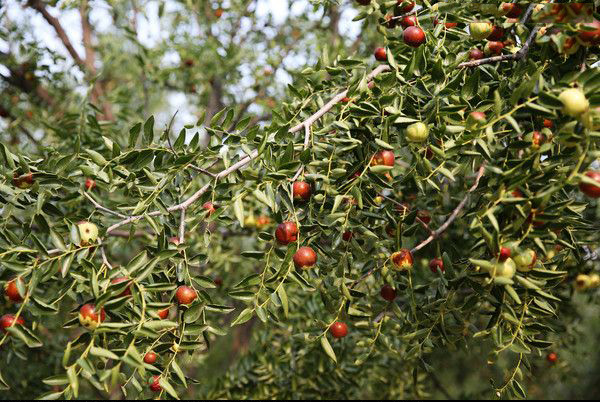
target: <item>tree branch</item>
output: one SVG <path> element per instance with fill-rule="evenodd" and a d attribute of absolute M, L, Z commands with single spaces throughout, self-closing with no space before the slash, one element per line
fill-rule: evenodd
<path fill-rule="evenodd" d="M 435 231 L 426 239 L 420 243 L 412 249 L 411 248 L 411 253 L 415 253 L 437 238 L 448 229 L 449 226 L 451 225 L 461 212 L 465 206 L 471 193 L 475 191 L 479 184 L 480 180 L 483 175 L 485 171 L 486 163 L 483 163 L 479 170 L 474 184 L 469 190 L 463 199 L 460 203 L 455 209 L 445 223 L 441 226 Z"/>
<path fill-rule="evenodd" d="M 291 134 L 304 127 L 305 129 L 305 144 L 309 143 L 309 139 L 307 142 L 306 135 L 310 136 L 310 126 L 316 122 L 317 120 L 328 112 L 339 102 L 345 97 L 348 91 L 346 90 L 337 95 L 329 102 L 299 125 L 289 130 Z M 259 156 L 258 150 L 253 150 L 252 152 L 228 168 L 215 175 L 214 180 L 217 181 L 226 176 L 241 169 Z M 186 201 L 170 207 L 166 210 L 170 212 L 187 210 L 192 205 L 205 193 L 210 189 L 211 183 L 209 182 L 189 197 Z M 131 216 L 125 218 L 121 221 L 114 224 L 107 229 L 107 235 L 121 227 L 139 220 L 147 216 L 154 217 L 164 213 L 161 211 L 155 211 L 143 215 Z M 387 65 L 381 65 L 372 71 L 367 77 L 369 81 L 381 73 L 392 69 Z"/>

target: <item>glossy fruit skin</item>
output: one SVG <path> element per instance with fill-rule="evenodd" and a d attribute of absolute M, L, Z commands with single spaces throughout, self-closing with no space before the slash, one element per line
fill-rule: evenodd
<path fill-rule="evenodd" d="M 218 19 L 219 18 L 223 15 L 223 9 L 219 8 L 215 11 L 215 15 Z"/>
<path fill-rule="evenodd" d="M 442 273 L 446 272 L 445 271 L 443 260 L 439 258 L 437 258 L 430 261 L 429 266 L 430 269 L 434 274 L 438 272 L 438 269 Z"/>
<path fill-rule="evenodd" d="M 381 47 L 380 47 L 376 49 L 374 53 L 374 56 L 377 61 L 383 61 L 381 62 L 387 61 L 387 54 L 385 48 Z"/>
<path fill-rule="evenodd" d="M 507 258 L 504 262 L 500 262 L 496 263 L 493 271 L 489 273 L 495 277 L 501 277 L 510 279 L 513 278 L 516 273 L 517 268 L 515 263 L 512 258 Z"/>
<path fill-rule="evenodd" d="M 425 42 L 426 38 L 424 31 L 420 27 L 416 26 L 410 26 L 404 30 L 403 35 L 403 41 L 408 45 L 412 47 L 417 48 Z"/>
<path fill-rule="evenodd" d="M 409 249 L 402 249 L 392 254 L 391 259 L 395 270 L 399 271 L 403 271 L 408 270 L 412 268 L 414 262 L 412 254 Z"/>
<path fill-rule="evenodd" d="M 311 196 L 311 187 L 309 183 L 302 181 L 297 181 L 293 183 L 292 190 L 294 200 L 301 201 L 308 201 Z"/>
<path fill-rule="evenodd" d="M 408 13 L 408 12 L 412 11 L 416 4 L 415 2 L 410 2 L 404 5 L 405 6 L 400 6 L 403 2 L 405 0 L 397 0 L 397 12 L 400 14 Z"/>
<path fill-rule="evenodd" d="M 334 338 L 339 339 L 344 338 L 348 333 L 348 329 L 346 324 L 342 322 L 335 322 L 335 323 L 331 325 L 329 330 Z"/>
<path fill-rule="evenodd" d="M 168 318 L 170 310 L 170 308 L 166 308 L 166 309 L 157 311 L 157 316 L 158 314 L 159 318 L 164 319 Z"/>
<path fill-rule="evenodd" d="M 579 185 L 580 190 L 589 197 L 594 198 L 600 198 L 600 171 L 589 171 L 585 173 L 587 177 L 597 182 L 597 185 L 586 183 L 582 181 Z"/>
<path fill-rule="evenodd" d="M 7 328 L 8 328 L 14 325 L 24 325 L 25 323 L 24 318 L 20 317 L 15 321 L 15 316 L 11 314 L 7 314 L 0 317 L 0 328 L 3 332 L 7 332 Z"/>
<path fill-rule="evenodd" d="M 351 240 L 353 236 L 353 233 L 350 231 L 345 231 L 342 236 L 342 239 L 347 242 Z"/>
<path fill-rule="evenodd" d="M 585 290 L 589 288 L 591 284 L 591 280 L 590 276 L 584 274 L 580 274 L 576 277 L 575 282 L 575 288 L 578 290 Z"/>
<path fill-rule="evenodd" d="M 168 239 L 169 243 L 174 244 L 176 246 L 178 246 L 180 243 L 179 237 L 172 237 Z"/>
<path fill-rule="evenodd" d="M 535 251 L 531 249 L 527 249 L 517 255 L 513 259 L 519 272 L 528 272 L 532 270 L 537 260 L 537 255 Z"/>
<path fill-rule="evenodd" d="M 159 383 L 160 376 L 156 375 L 155 374 L 152 378 L 152 382 L 149 387 L 153 392 L 159 392 L 163 389 L 162 388 Z"/>
<path fill-rule="evenodd" d="M 484 48 L 484 53 L 487 55 L 499 55 L 501 54 L 504 47 L 503 43 L 499 41 L 491 41 L 487 42 Z"/>
<path fill-rule="evenodd" d="M 81 221 L 77 224 L 81 241 L 80 246 L 87 246 L 92 244 L 96 242 L 98 238 L 99 231 L 97 226 L 93 223 L 85 221 Z"/>
<path fill-rule="evenodd" d="M 144 357 L 144 362 L 148 364 L 153 364 L 157 361 L 157 357 L 156 353 L 152 352 L 148 352 Z"/>
<path fill-rule="evenodd" d="M 19 303 L 23 301 L 22 297 L 19 293 L 16 281 L 18 280 L 14 279 L 10 281 L 5 285 L 4 292 L 5 294 L 8 299 L 15 303 Z M 18 279 L 21 283 L 23 283 L 22 279 Z"/>
<path fill-rule="evenodd" d="M 484 52 L 479 49 L 471 49 L 469 53 L 469 59 L 472 60 L 479 60 L 483 58 L 484 56 Z"/>
<path fill-rule="evenodd" d="M 176 299 L 179 304 L 188 305 L 192 303 L 197 297 L 197 294 L 195 290 L 188 286 L 182 285 L 178 287 L 175 296 Z"/>
<path fill-rule="evenodd" d="M 401 25 L 403 29 L 405 29 L 411 26 L 416 26 L 418 23 L 417 17 L 413 15 L 409 15 L 411 16 L 406 16 L 401 19 L 400 21 L 400 25 Z"/>
<path fill-rule="evenodd" d="M 563 109 L 564 113 L 572 117 L 576 117 L 582 114 L 588 110 L 589 106 L 589 102 L 586 97 L 584 93 L 580 89 L 576 88 L 570 88 L 563 91 L 559 96 L 559 98 L 563 104 Z"/>
<path fill-rule="evenodd" d="M 429 129 L 427 125 L 421 122 L 417 122 L 408 126 L 406 130 L 406 137 L 409 142 L 417 143 L 421 143 L 427 140 L 429 133 Z"/>
<path fill-rule="evenodd" d="M 85 182 L 85 187 L 87 190 L 91 190 L 95 188 L 96 186 L 96 182 L 93 180 L 88 178 Z"/>
<path fill-rule="evenodd" d="M 487 38 L 488 41 L 500 41 L 503 39 L 505 32 L 503 28 L 499 26 L 493 26 L 492 32 Z"/>
<path fill-rule="evenodd" d="M 506 247 L 501 247 L 498 257 L 499 261 L 503 262 L 510 258 L 512 253 L 510 248 Z"/>
<path fill-rule="evenodd" d="M 381 297 L 385 300 L 389 302 L 390 302 L 394 301 L 397 296 L 397 293 L 395 289 L 391 286 L 386 284 L 381 288 L 380 293 Z"/>
<path fill-rule="evenodd" d="M 131 280 L 127 277 L 120 277 L 112 280 L 111 279 L 111 284 L 117 284 L 130 281 Z M 132 295 L 131 294 L 131 290 L 129 285 L 118 297 L 123 297 Z"/>
<path fill-rule="evenodd" d="M 536 149 L 540 147 L 545 141 L 545 137 L 544 136 L 541 132 L 537 131 L 534 131 L 532 134 L 532 145 L 534 149 Z"/>
<path fill-rule="evenodd" d="M 474 22 L 469 25 L 469 30 L 471 37 L 475 40 L 482 40 L 488 38 L 491 34 L 493 30 L 492 24 L 488 22 Z"/>
<path fill-rule="evenodd" d="M 106 320 L 105 310 L 101 309 L 99 313 L 98 313 L 94 304 L 89 303 L 82 306 L 79 311 L 79 320 L 82 326 L 83 326 L 89 330 L 95 330 L 100 324 Z"/>
<path fill-rule="evenodd" d="M 215 212 L 217 207 L 211 202 L 207 202 L 203 204 L 202 208 L 208 211 L 208 215 L 210 216 L 211 215 Z"/>
<path fill-rule="evenodd" d="M 579 30 L 579 38 L 584 44 L 589 46 L 592 45 L 600 45 L 600 20 L 592 20 L 594 21 L 582 24 L 582 26 L 589 28 L 593 28 L 593 30 Z"/>
<path fill-rule="evenodd" d="M 423 223 L 428 224 L 431 222 L 431 217 L 430 213 L 426 210 L 419 210 L 417 213 L 417 218 L 421 220 Z"/>
<path fill-rule="evenodd" d="M 558 357 L 556 353 L 552 352 L 547 355 L 547 361 L 550 363 L 556 363 Z"/>
<path fill-rule="evenodd" d="M 523 10 L 522 9 L 518 4 L 512 3 L 505 3 L 501 6 L 503 7 L 505 12 L 506 12 L 505 16 L 508 18 L 517 18 L 521 15 Z"/>
<path fill-rule="evenodd" d="M 373 156 L 371 162 L 371 166 L 388 166 L 393 167 L 395 164 L 395 156 L 393 152 L 389 150 L 385 150 L 377 152 Z"/>
<path fill-rule="evenodd" d="M 551 129 L 555 126 L 554 125 L 553 121 L 548 119 L 544 119 L 543 122 L 543 127 Z"/>
<path fill-rule="evenodd" d="M 317 255 L 315 251 L 310 247 L 300 247 L 296 252 L 293 257 L 294 264 L 297 269 L 302 269 L 307 270 L 312 268 L 316 265 L 317 259 Z"/>
<path fill-rule="evenodd" d="M 32 173 L 30 172 L 19 176 L 16 172 L 14 175 L 12 181 L 14 186 L 20 189 L 27 189 L 32 187 L 34 182 L 34 178 Z"/>
<path fill-rule="evenodd" d="M 275 236 L 277 241 L 280 245 L 287 245 L 297 240 L 298 230 L 297 226 L 294 222 L 289 221 L 279 224 L 275 232 Z"/>

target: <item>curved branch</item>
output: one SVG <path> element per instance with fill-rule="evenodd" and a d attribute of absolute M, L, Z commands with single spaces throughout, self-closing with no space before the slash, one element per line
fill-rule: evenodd
<path fill-rule="evenodd" d="M 290 134 L 296 132 L 305 127 L 306 132 L 304 144 L 309 144 L 309 138 L 307 142 L 306 136 L 310 136 L 310 126 L 329 111 L 347 95 L 348 89 L 337 95 L 329 102 L 299 125 L 289 130 Z M 214 180 L 216 181 L 230 174 L 239 170 L 255 159 L 259 156 L 258 150 L 253 150 L 252 152 L 233 165 L 215 175 Z M 197 191 L 182 203 L 172 206 L 167 209 L 168 212 L 182 211 L 186 210 L 197 201 L 205 193 L 211 188 L 210 181 Z M 126 225 L 137 221 L 147 216 L 151 217 L 163 214 L 163 211 L 155 211 L 143 215 L 131 216 L 127 217 L 121 221 L 114 224 L 107 229 L 107 235 L 119 228 Z M 367 77 L 369 81 L 383 72 L 392 70 L 389 65 L 381 65 L 372 71 Z M 105 211 L 114 215 L 116 213 L 107 209 Z"/>

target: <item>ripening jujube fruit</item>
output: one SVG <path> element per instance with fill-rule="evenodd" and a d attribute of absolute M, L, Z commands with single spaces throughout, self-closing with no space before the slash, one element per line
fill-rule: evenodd
<path fill-rule="evenodd" d="M 395 163 L 395 156 L 393 151 L 388 150 L 384 150 L 378 152 L 373 155 L 371 162 L 371 166 L 388 166 L 393 167 Z"/>
<path fill-rule="evenodd" d="M 411 252 L 407 249 L 402 249 L 392 254 L 391 258 L 394 268 L 399 271 L 402 271 L 411 269 L 413 265 L 413 257 Z"/>
<path fill-rule="evenodd" d="M 484 52 L 479 49 L 471 49 L 469 53 L 469 59 L 472 60 L 479 60 L 483 58 L 484 56 Z"/>
<path fill-rule="evenodd" d="M 348 333 L 348 329 L 346 324 L 342 322 L 336 322 L 330 326 L 330 331 L 333 337 L 339 339 L 345 337 Z"/>
<path fill-rule="evenodd" d="M 187 305 L 190 304 L 197 298 L 197 294 L 195 290 L 191 287 L 184 285 L 178 286 L 175 296 L 176 299 L 179 304 Z"/>
<path fill-rule="evenodd" d="M 95 330 L 100 324 L 106 320 L 106 316 L 105 311 L 102 307 L 99 312 L 94 304 L 89 303 L 84 305 L 80 308 L 78 317 L 81 325 L 90 330 Z"/>
<path fill-rule="evenodd" d="M 275 232 L 275 237 L 279 244 L 283 245 L 287 245 L 297 240 L 298 230 L 297 225 L 293 222 L 290 221 L 279 224 Z"/>
<path fill-rule="evenodd" d="M 400 21 L 400 25 L 405 29 L 411 26 L 416 26 L 418 25 L 418 21 L 416 16 L 412 15 L 408 16 L 403 17 Z"/>
<path fill-rule="evenodd" d="M 166 309 L 157 311 L 157 316 L 158 314 L 159 318 L 164 319 L 168 318 L 170 310 L 170 308 L 166 308 Z"/>
<path fill-rule="evenodd" d="M 439 258 L 434 258 L 436 259 L 431 260 L 429 264 L 430 269 L 433 273 L 437 273 L 439 271 L 444 274 L 445 270 L 443 260 Z"/>
<path fill-rule="evenodd" d="M 206 210 L 207 211 L 209 216 L 216 212 L 216 208 L 219 208 L 211 202 L 207 202 L 203 204 L 202 208 Z"/>
<path fill-rule="evenodd" d="M 7 298 L 13 302 L 15 303 L 19 303 L 23 301 L 23 299 L 20 294 L 18 290 L 17 284 L 17 280 L 21 283 L 23 283 L 23 279 L 19 278 L 18 279 L 14 279 L 8 282 L 5 286 L 4 292 Z"/>
<path fill-rule="evenodd" d="M 416 26 L 410 26 L 404 30 L 403 35 L 403 39 L 406 44 L 412 47 L 418 47 L 425 42 L 426 38 L 424 31 L 420 27 Z"/>
<path fill-rule="evenodd" d="M 308 201 L 311 196 L 311 187 L 309 183 L 302 181 L 297 181 L 293 183 L 292 190 L 294 200 Z"/>
<path fill-rule="evenodd" d="M 11 314 L 7 314 L 0 317 L 0 328 L 3 332 L 7 332 L 7 328 L 11 327 L 14 325 L 24 325 L 25 323 L 24 319 L 20 316 L 19 317 L 15 319 L 15 316 Z"/>
<path fill-rule="evenodd" d="M 117 284 L 130 281 L 130 278 L 126 277 L 120 277 L 111 280 L 111 284 Z M 131 294 L 131 290 L 129 285 L 118 297 L 123 297 L 132 295 Z"/>
<path fill-rule="evenodd" d="M 579 187 L 582 192 L 589 197 L 594 198 L 600 198 L 600 171 L 589 171 L 585 173 L 586 177 L 597 183 L 598 184 L 594 184 L 582 181 L 580 182 Z"/>
<path fill-rule="evenodd" d="M 33 186 L 35 180 L 33 174 L 31 172 L 21 175 L 16 174 L 15 172 L 12 182 L 14 186 L 20 189 L 27 189 Z"/>
<path fill-rule="evenodd" d="M 390 302 L 394 301 L 397 296 L 397 293 L 395 289 L 391 286 L 386 284 L 381 288 L 380 293 L 381 297 L 385 300 L 389 302 Z"/>
<path fill-rule="evenodd" d="M 376 49 L 374 53 L 374 56 L 377 61 L 385 61 L 387 60 L 387 56 L 386 49 L 382 47 L 380 47 Z"/>
<path fill-rule="evenodd" d="M 152 382 L 150 384 L 149 388 L 154 392 L 159 392 L 163 389 L 162 388 L 159 382 L 161 376 L 155 375 L 151 377 Z"/>
<path fill-rule="evenodd" d="M 293 260 L 294 264 L 297 269 L 305 269 L 305 270 L 313 268 L 316 264 L 317 260 L 317 255 L 315 251 L 310 247 L 305 246 L 299 248 L 293 256 Z"/>
<path fill-rule="evenodd" d="M 157 361 L 157 357 L 156 353 L 152 352 L 149 352 L 145 354 L 144 358 L 144 362 L 148 364 L 153 364 Z"/>
<path fill-rule="evenodd" d="M 96 186 L 96 182 L 93 180 L 88 178 L 85 182 L 85 188 L 88 190 L 93 190 Z"/>

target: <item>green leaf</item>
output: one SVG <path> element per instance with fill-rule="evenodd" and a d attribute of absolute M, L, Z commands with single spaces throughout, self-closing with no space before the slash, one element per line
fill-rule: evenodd
<path fill-rule="evenodd" d="M 240 325 L 248 321 L 252 318 L 254 311 L 255 310 L 251 308 L 247 308 L 241 312 L 238 316 L 230 325 L 232 327 L 238 325 Z"/>
<path fill-rule="evenodd" d="M 144 125 L 144 143 L 149 144 L 153 143 L 154 139 L 154 123 L 155 121 L 154 116 L 150 116 L 147 120 Z"/>
<path fill-rule="evenodd" d="M 321 345 L 326 354 L 337 364 L 337 360 L 336 355 L 326 335 L 322 335 L 320 341 Z"/>
<path fill-rule="evenodd" d="M 115 360 L 119 360 L 119 357 L 114 353 L 108 350 L 98 347 L 93 346 L 90 350 L 90 353 L 95 356 L 99 357 L 103 357 L 109 359 Z"/>

